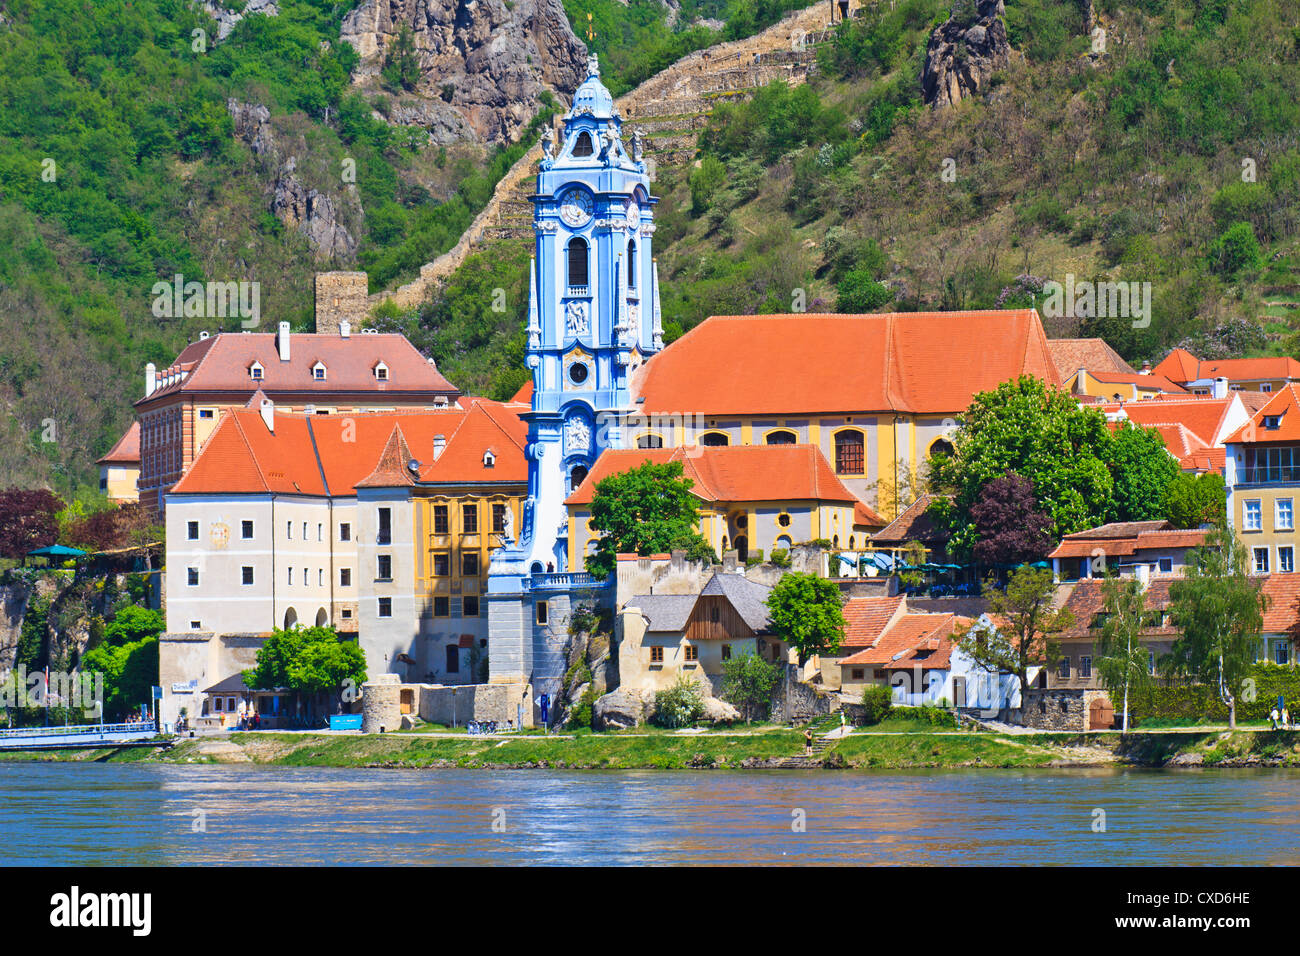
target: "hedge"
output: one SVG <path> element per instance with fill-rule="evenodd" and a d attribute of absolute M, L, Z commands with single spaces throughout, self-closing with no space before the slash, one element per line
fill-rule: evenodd
<path fill-rule="evenodd" d="M 1191 722 L 1202 719 L 1227 722 L 1229 709 L 1220 699 L 1217 687 L 1212 685 L 1157 686 L 1149 693 L 1136 695 L 1130 702 L 1130 711 L 1135 719 L 1176 719 Z M 1253 700 L 1247 700 L 1244 692 L 1237 693 L 1237 718 L 1243 721 L 1265 721 L 1279 694 L 1284 697 L 1288 709 L 1300 715 L 1300 668 L 1266 663 L 1257 663 L 1251 667 L 1248 678 L 1255 682 Z M 1121 707 L 1122 697 L 1113 702 Z"/>

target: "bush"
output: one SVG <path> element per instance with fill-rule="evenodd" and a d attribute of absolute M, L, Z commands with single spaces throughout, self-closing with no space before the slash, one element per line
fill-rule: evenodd
<path fill-rule="evenodd" d="M 672 729 L 692 726 L 703 717 L 703 698 L 699 684 L 681 675 L 674 687 L 656 693 L 654 709 L 651 722 L 657 726 Z"/>
<path fill-rule="evenodd" d="M 565 726 L 570 729 L 581 728 L 592 728 L 594 717 L 594 705 L 596 698 L 594 687 L 589 684 L 581 696 L 566 720 Z"/>
<path fill-rule="evenodd" d="M 864 712 L 863 724 L 868 725 L 873 725 L 878 723 L 888 715 L 892 709 L 892 689 L 884 686 L 872 686 L 863 690 L 862 705 Z"/>
<path fill-rule="evenodd" d="M 791 561 L 788 549 L 782 548 L 772 548 L 769 559 L 771 564 L 779 568 L 791 568 Z"/>
<path fill-rule="evenodd" d="M 893 291 L 874 279 L 867 270 L 854 270 L 847 273 L 844 278 L 837 286 L 837 312 L 859 314 L 870 312 L 890 302 L 893 298 Z"/>
<path fill-rule="evenodd" d="M 1153 720 L 1162 723 L 1179 722 L 1191 724 L 1208 720 L 1222 724 L 1228 720 L 1228 708 L 1221 700 L 1216 687 L 1205 685 L 1154 686 L 1147 694 L 1134 695 L 1130 701 L 1130 714 L 1145 727 Z M 1288 708 L 1298 708 L 1295 703 L 1300 700 L 1300 669 L 1261 662 L 1251 666 L 1248 679 L 1254 681 L 1254 700 L 1246 700 L 1243 692 L 1237 693 L 1237 716 L 1239 721 L 1265 721 L 1279 694 L 1285 698 Z M 1117 711 L 1123 705 L 1117 703 Z"/>
<path fill-rule="evenodd" d="M 1263 253 L 1256 238 L 1254 230 L 1249 222 L 1238 222 L 1231 226 L 1212 244 L 1209 254 L 1213 268 L 1227 279 L 1234 277 L 1243 270 L 1256 270 L 1263 262 Z"/>

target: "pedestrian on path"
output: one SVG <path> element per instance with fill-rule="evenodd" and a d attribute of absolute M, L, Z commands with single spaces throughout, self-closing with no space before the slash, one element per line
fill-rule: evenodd
<path fill-rule="evenodd" d="M 1284 706 L 1282 710 L 1282 725 L 1283 729 L 1290 729 L 1291 718 L 1290 720 L 1289 709 Z"/>
<path fill-rule="evenodd" d="M 1276 730 L 1278 727 L 1279 714 L 1278 710 L 1275 706 L 1270 712 L 1269 717 L 1271 724 L 1271 729 Z"/>

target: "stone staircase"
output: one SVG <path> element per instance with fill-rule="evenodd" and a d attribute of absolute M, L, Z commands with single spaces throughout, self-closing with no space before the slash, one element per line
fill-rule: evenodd
<path fill-rule="evenodd" d="M 698 137 L 717 103 L 747 99 L 759 88 L 778 79 L 793 85 L 804 82 L 816 67 L 816 45 L 829 37 L 826 2 L 820 0 L 751 37 L 724 43 L 689 54 L 616 101 L 627 129 L 640 128 L 645 136 L 646 154 L 655 178 L 661 169 L 681 167 L 695 160 Z M 401 308 L 415 308 L 470 255 L 492 242 L 507 240 L 526 241 L 532 239 L 532 205 L 529 200 L 542 154 L 540 142 L 532 146 L 499 181 L 490 200 L 452 249 L 421 267 L 419 278 L 396 289 L 379 292 L 367 297 L 371 309 L 388 299 Z"/>

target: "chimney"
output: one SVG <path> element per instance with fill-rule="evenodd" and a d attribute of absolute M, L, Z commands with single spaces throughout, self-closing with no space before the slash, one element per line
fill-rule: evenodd
<path fill-rule="evenodd" d="M 439 434 L 434 436 L 433 441 L 433 460 L 437 461 L 445 449 L 446 439 L 444 435 Z"/>
<path fill-rule="evenodd" d="M 1152 367 L 1149 360 L 1143 361 L 1140 371 L 1140 374 L 1145 375 L 1150 375 L 1152 371 Z"/>
<path fill-rule="evenodd" d="M 277 341 L 279 353 L 279 357 L 282 362 L 286 362 L 290 360 L 290 323 L 286 321 L 280 321 L 278 328 L 278 332 Z"/>
<path fill-rule="evenodd" d="M 348 320 L 342 320 L 339 325 L 340 336 L 345 339 L 350 338 L 351 324 Z"/>
<path fill-rule="evenodd" d="M 1220 376 L 1213 380 L 1212 394 L 1215 399 L 1222 399 L 1228 397 L 1228 378 Z"/>
<path fill-rule="evenodd" d="M 265 425 L 271 433 L 274 433 L 274 402 L 268 398 L 264 398 L 261 403 L 260 412 Z"/>
<path fill-rule="evenodd" d="M 157 375 L 155 363 L 149 362 L 145 368 L 145 397 L 151 396 L 157 388 Z"/>

